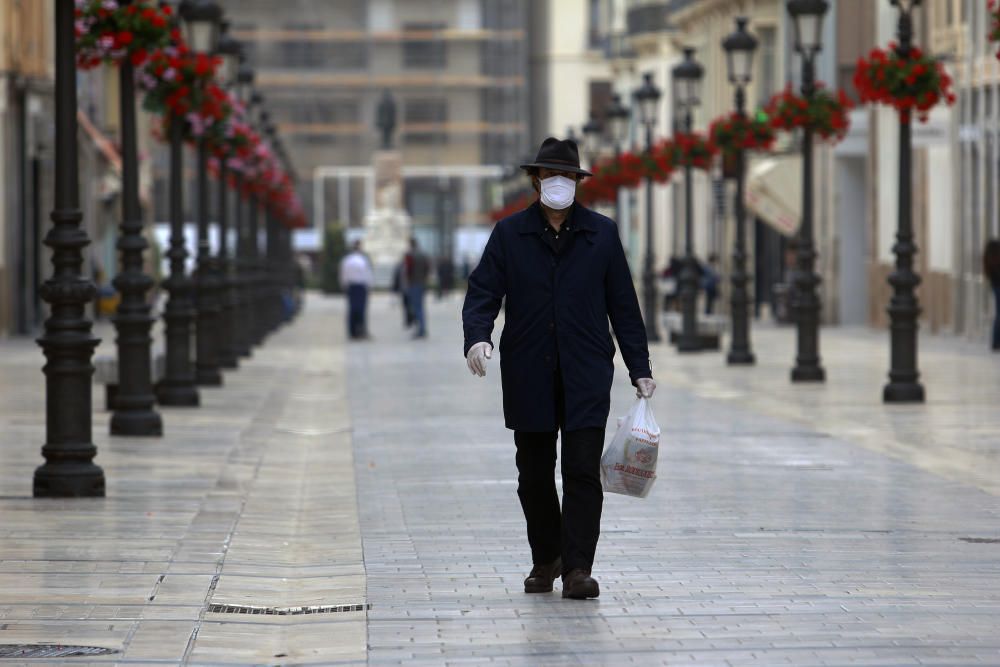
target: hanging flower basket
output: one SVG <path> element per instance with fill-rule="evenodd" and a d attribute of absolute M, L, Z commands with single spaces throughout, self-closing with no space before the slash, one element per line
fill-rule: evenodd
<path fill-rule="evenodd" d="M 709 134 L 712 142 L 725 158 L 734 155 L 741 150 L 745 151 L 756 150 L 770 151 L 776 139 L 776 134 L 773 127 L 766 121 L 750 117 L 744 114 L 733 113 L 717 119 L 711 124 Z"/>
<path fill-rule="evenodd" d="M 150 0 L 137 0 L 132 4 L 121 6 L 117 0 L 76 0 L 75 23 L 77 62 L 79 69 L 90 69 L 105 63 L 118 65 L 127 58 L 136 67 L 143 65 L 151 53 L 169 45 L 172 39 L 176 42 L 180 41 L 180 34 L 171 27 L 171 8 L 167 5 L 160 7 Z"/>
<path fill-rule="evenodd" d="M 144 107 L 148 111 L 163 115 L 167 124 L 176 119 L 186 119 L 191 113 L 200 113 L 211 104 L 208 92 L 212 86 L 219 60 L 208 56 L 193 54 L 183 45 L 177 47 L 169 47 L 155 52 L 143 68 L 138 73 L 138 81 L 141 89 L 145 92 Z"/>
<path fill-rule="evenodd" d="M 841 141 L 846 135 L 850 126 L 848 113 L 853 106 L 845 93 L 841 90 L 834 94 L 820 84 L 812 97 L 808 99 L 796 93 L 790 85 L 782 92 L 775 95 L 768 104 L 765 110 L 770 118 L 771 125 L 775 130 L 790 131 L 800 128 L 809 128 L 823 139 L 835 142 Z"/>
<path fill-rule="evenodd" d="M 992 41 L 1000 43 L 1000 0 L 989 0 L 988 9 L 990 19 L 990 30 L 989 37 Z M 998 60 L 1000 60 L 1000 47 L 999 47 L 996 55 Z"/>
<path fill-rule="evenodd" d="M 909 115 L 915 113 L 922 122 L 926 122 L 931 109 L 942 101 L 949 105 L 954 104 L 955 96 L 951 89 L 952 79 L 945 71 L 943 64 L 913 46 L 905 56 L 899 54 L 894 43 L 889 50 L 878 49 L 872 50 L 867 59 L 861 57 L 858 61 L 854 81 L 863 102 L 883 104 L 893 107 L 902 114 Z"/>
<path fill-rule="evenodd" d="M 693 133 L 680 133 L 675 136 L 670 146 L 671 164 L 675 167 L 691 167 L 697 169 L 707 170 L 711 168 L 713 159 L 718 152 L 718 148 L 708 137 L 701 133 L 695 132 Z"/>
<path fill-rule="evenodd" d="M 642 161 L 643 176 L 648 178 L 657 183 L 665 183 L 670 180 L 676 168 L 676 148 L 674 142 L 668 138 L 654 145 L 651 151 L 644 153 L 640 156 Z"/>

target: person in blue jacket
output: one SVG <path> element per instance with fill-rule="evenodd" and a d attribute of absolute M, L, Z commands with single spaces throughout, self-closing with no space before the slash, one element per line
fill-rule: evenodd
<path fill-rule="evenodd" d="M 493 349 L 492 336 L 495 320 L 504 302 L 505 324 L 499 344 L 505 426 L 514 431 L 519 496 L 525 517 L 533 567 L 525 582 L 525 593 L 551 592 L 554 579 L 562 575 L 562 597 L 581 599 L 598 597 L 599 585 L 591 575 L 599 534 L 603 495 L 599 471 L 610 404 L 615 349 L 609 327 L 613 329 L 637 394 L 651 398 L 654 391 L 645 327 L 625 254 L 614 221 L 575 202 L 576 185 L 590 173 L 580 167 L 576 142 L 549 138 L 544 141 L 534 162 L 523 165 L 540 199 L 523 211 L 500 221 L 494 228 L 478 266 L 471 273 L 463 310 L 465 356 L 472 374 L 484 376 Z M 555 483 L 556 441 L 562 431 L 561 466 L 564 493 L 561 509 Z"/>

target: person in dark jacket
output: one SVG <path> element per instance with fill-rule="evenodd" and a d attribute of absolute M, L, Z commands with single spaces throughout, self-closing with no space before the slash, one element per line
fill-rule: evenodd
<path fill-rule="evenodd" d="M 654 391 L 646 335 L 630 271 L 615 222 L 574 202 L 577 183 L 590 173 L 580 168 L 576 142 L 547 138 L 533 163 L 524 165 L 540 198 L 532 206 L 497 223 L 477 267 L 471 274 L 463 311 L 466 359 L 472 373 L 483 377 L 493 349 L 492 332 L 501 304 L 505 302 L 505 324 L 499 344 L 505 423 L 514 432 L 519 496 L 526 520 L 533 567 L 525 583 L 525 593 L 551 592 L 554 578 L 562 575 L 562 596 L 577 599 L 598 597 L 599 585 L 591 575 L 599 534 L 603 496 L 599 470 L 609 412 L 615 350 L 608 324 L 613 328 L 632 381 L 640 395 L 651 397 Z M 556 439 L 562 431 L 561 467 L 564 493 L 561 510 L 555 483 Z"/>
<path fill-rule="evenodd" d="M 990 282 L 994 297 L 994 321 L 992 333 L 992 351 L 1000 351 L 1000 239 L 992 239 L 987 242 L 984 250 L 983 259 L 984 274 Z"/>

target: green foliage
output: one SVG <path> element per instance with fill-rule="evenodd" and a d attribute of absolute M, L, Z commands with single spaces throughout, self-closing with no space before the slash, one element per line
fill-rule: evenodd
<path fill-rule="evenodd" d="M 321 278 L 321 289 L 325 294 L 342 293 L 342 287 L 339 283 L 339 270 L 340 262 L 347 253 L 347 246 L 345 236 L 345 227 L 339 223 L 331 223 L 325 228 L 320 270 Z"/>

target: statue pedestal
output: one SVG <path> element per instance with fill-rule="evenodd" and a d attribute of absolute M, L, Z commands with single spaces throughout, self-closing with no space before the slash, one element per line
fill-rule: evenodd
<path fill-rule="evenodd" d="M 402 155 L 397 151 L 383 150 L 375 153 L 373 163 L 375 174 L 375 209 L 364 218 L 364 248 L 374 265 L 376 287 L 391 287 L 394 270 L 409 247 L 409 240 L 412 234 L 412 220 L 403 207 Z"/>

